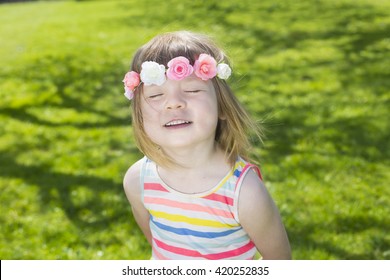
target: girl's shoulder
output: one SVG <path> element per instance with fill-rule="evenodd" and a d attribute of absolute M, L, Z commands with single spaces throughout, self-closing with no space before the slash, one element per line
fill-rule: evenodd
<path fill-rule="evenodd" d="M 145 157 L 132 164 L 129 168 L 126 173 L 124 177 L 123 182 L 124 189 L 127 195 L 131 197 L 140 195 L 141 191 L 141 186 L 140 182 L 141 174 L 140 174 L 143 167 L 144 163 L 147 159 Z"/>

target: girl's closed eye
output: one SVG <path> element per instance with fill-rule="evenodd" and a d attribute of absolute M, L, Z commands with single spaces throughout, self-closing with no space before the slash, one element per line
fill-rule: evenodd
<path fill-rule="evenodd" d="M 163 94 L 164 93 L 151 93 L 153 94 L 149 94 L 145 97 L 148 99 L 152 100 L 156 100 L 160 98 L 162 98 Z"/>
<path fill-rule="evenodd" d="M 186 89 L 188 90 L 184 90 L 184 92 L 189 93 L 197 93 L 203 91 L 199 89 Z"/>

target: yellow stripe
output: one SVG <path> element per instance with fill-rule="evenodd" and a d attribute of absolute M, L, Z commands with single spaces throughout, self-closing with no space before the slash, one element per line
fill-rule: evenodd
<path fill-rule="evenodd" d="M 150 214 L 155 217 L 159 218 L 163 218 L 174 222 L 185 222 L 193 225 L 206 226 L 221 228 L 232 227 L 236 227 L 240 225 L 238 224 L 226 224 L 221 222 L 215 221 L 196 218 L 191 218 L 184 216 L 175 214 L 171 214 L 159 211 L 156 211 L 150 210 Z"/>
<path fill-rule="evenodd" d="M 240 166 L 243 168 L 245 165 L 246 164 L 242 161 L 238 161 L 238 163 L 237 161 L 234 167 L 227 176 L 223 179 L 224 180 L 220 182 L 219 186 L 215 189 L 214 189 L 213 193 L 214 193 L 220 189 L 226 182 L 227 180 L 231 178 L 231 177 L 234 173 L 235 170 L 239 168 L 237 167 Z"/>

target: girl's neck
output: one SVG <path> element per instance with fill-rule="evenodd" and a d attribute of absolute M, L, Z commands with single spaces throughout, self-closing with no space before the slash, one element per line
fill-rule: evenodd
<path fill-rule="evenodd" d="M 221 150 L 216 142 L 211 145 L 200 145 L 196 147 L 177 149 L 178 148 L 172 149 L 164 149 L 164 152 L 173 159 L 176 165 L 171 169 L 179 171 L 186 170 L 186 171 L 199 168 L 199 167 L 203 167 L 207 165 L 216 160 L 220 161 L 221 157 L 225 157 L 223 151 Z"/>
<path fill-rule="evenodd" d="M 221 180 L 231 169 L 231 167 L 227 161 L 224 153 L 216 143 L 209 151 L 202 150 L 202 151 L 197 150 L 184 152 L 183 150 L 177 151 L 174 153 L 168 153 L 177 163 L 176 167 L 170 168 L 158 167 L 158 172 L 162 180 L 169 186 L 178 191 L 185 193 L 198 193 L 207 191 Z"/>

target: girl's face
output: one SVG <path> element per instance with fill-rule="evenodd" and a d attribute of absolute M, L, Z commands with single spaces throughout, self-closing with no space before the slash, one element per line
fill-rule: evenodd
<path fill-rule="evenodd" d="M 143 87 L 143 98 L 141 98 L 141 108 L 145 132 L 149 136 L 152 141 L 163 149 L 192 148 L 199 145 L 208 144 L 214 144 L 216 130 L 218 122 L 218 107 L 216 93 L 211 80 L 203 81 L 193 74 L 182 80 L 168 80 L 161 86 L 152 85 Z"/>

